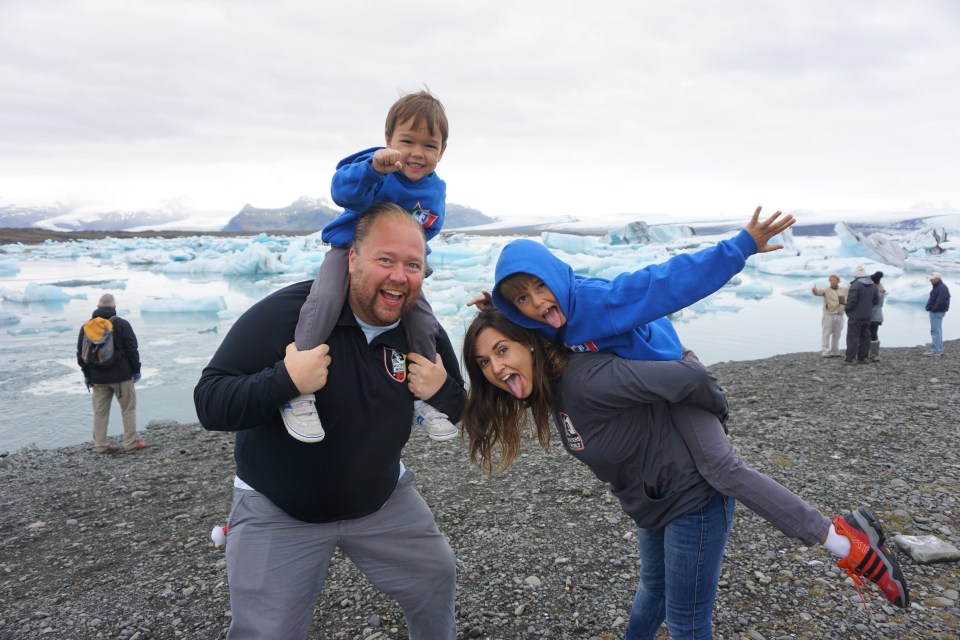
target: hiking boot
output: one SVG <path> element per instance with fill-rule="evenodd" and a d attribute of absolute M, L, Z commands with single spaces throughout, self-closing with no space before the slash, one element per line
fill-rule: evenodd
<path fill-rule="evenodd" d="M 921 355 L 925 356 L 943 356 L 942 352 L 926 352 Z"/>
<path fill-rule="evenodd" d="M 862 585 L 864 578 L 873 582 L 878 586 L 891 604 L 903 608 L 909 605 L 909 597 L 906 582 L 897 562 L 884 547 L 885 535 L 880 521 L 868 507 L 861 507 L 846 516 L 835 516 L 832 521 L 836 532 L 849 538 L 851 545 L 851 550 L 847 557 L 838 562 L 837 566 L 844 570 L 857 585 Z"/>
<path fill-rule="evenodd" d="M 420 402 L 414 409 L 412 425 L 425 431 L 430 438 L 436 441 L 445 441 L 454 438 L 458 435 L 458 430 L 456 426 L 450 422 L 446 415 L 425 402 Z"/>
<path fill-rule="evenodd" d="M 856 360 L 846 359 L 843 362 L 843 364 L 848 365 L 853 365 L 857 364 L 857 361 Z"/>
<path fill-rule="evenodd" d="M 292 437 L 306 443 L 314 443 L 322 441 L 325 435 L 315 404 L 315 394 L 303 394 L 289 401 L 282 406 L 280 412 L 287 431 Z"/>
<path fill-rule="evenodd" d="M 143 449 L 147 447 L 147 443 L 143 440 L 139 440 L 129 447 L 126 447 L 124 451 L 126 453 L 132 453 Z"/>
<path fill-rule="evenodd" d="M 108 444 L 104 448 L 96 450 L 100 454 L 116 454 L 119 450 L 119 446 L 112 444 Z"/>

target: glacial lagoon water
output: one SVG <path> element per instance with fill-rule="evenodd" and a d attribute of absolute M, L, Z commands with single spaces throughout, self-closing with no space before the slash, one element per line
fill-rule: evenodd
<path fill-rule="evenodd" d="M 311 276 L 304 270 L 277 273 L 263 268 L 234 269 L 238 276 L 215 271 L 186 273 L 163 271 L 162 266 L 129 259 L 134 245 L 106 250 L 95 243 L 62 243 L 32 248 L 3 257 L 18 266 L 19 272 L 0 276 L 0 316 L 11 322 L 0 329 L 0 451 L 13 451 L 25 446 L 47 448 L 88 442 L 91 438 L 92 405 L 75 358 L 78 331 L 106 289 L 117 297 L 119 314 L 130 321 L 138 337 L 143 368 L 138 390 L 138 423 L 141 428 L 151 420 L 197 421 L 191 392 L 202 370 L 239 313 L 272 291 Z M 681 338 L 707 364 L 819 349 L 820 298 L 796 294 L 798 287 L 806 288 L 813 279 L 807 273 L 772 277 L 748 268 L 742 275 L 741 290 L 759 282 L 770 290 L 757 296 L 737 294 L 736 287 L 727 288 L 674 318 Z M 499 248 L 510 238 L 476 238 L 474 250 L 485 257 L 462 267 L 438 268 L 437 274 L 426 281 L 426 292 L 457 347 L 473 311 L 463 303 L 492 279 L 492 266 Z M 884 346 L 918 346 L 929 342 L 929 324 L 921 303 L 896 303 L 897 293 L 929 288 L 921 273 L 884 279 L 890 294 L 880 338 Z M 66 298 L 58 300 L 19 301 L 28 284 L 53 284 Z M 947 314 L 943 329 L 948 340 L 960 336 L 960 310 Z M 173 255 L 182 249 L 182 241 L 154 241 L 158 251 Z M 121 433 L 119 410 L 115 402 L 110 421 L 110 436 Z"/>

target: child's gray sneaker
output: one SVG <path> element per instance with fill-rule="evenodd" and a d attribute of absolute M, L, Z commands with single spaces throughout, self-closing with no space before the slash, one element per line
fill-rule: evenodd
<path fill-rule="evenodd" d="M 412 425 L 425 431 L 430 438 L 436 441 L 444 441 L 457 437 L 458 433 L 458 429 L 454 424 L 450 422 L 446 415 L 425 402 L 420 402 L 415 404 Z"/>
<path fill-rule="evenodd" d="M 315 443 L 323 440 L 325 433 L 318 415 L 315 404 L 315 394 L 303 394 L 289 401 L 282 406 L 280 412 L 287 431 L 294 438 L 306 443 Z"/>

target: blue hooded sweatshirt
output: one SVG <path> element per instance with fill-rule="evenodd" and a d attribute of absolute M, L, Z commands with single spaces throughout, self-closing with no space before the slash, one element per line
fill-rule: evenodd
<path fill-rule="evenodd" d="M 428 241 L 437 235 L 442 227 L 445 217 L 445 182 L 433 172 L 415 182 L 410 180 L 399 171 L 387 174 L 379 174 L 373 169 L 371 160 L 375 152 L 384 147 L 374 147 L 357 153 L 342 160 L 338 163 L 331 187 L 331 195 L 334 202 L 344 208 L 344 212 L 324 227 L 322 234 L 322 241 L 340 247 L 348 247 L 352 242 L 359 217 L 377 202 L 390 202 L 398 205 L 413 215 L 422 224 Z"/>
<path fill-rule="evenodd" d="M 526 239 L 514 240 L 504 247 L 497 261 L 492 299 L 497 309 L 518 325 L 535 330 L 552 342 L 563 344 L 575 352 L 590 351 L 610 352 L 624 358 L 640 360 L 680 360 L 682 348 L 679 338 L 667 315 L 678 311 L 717 291 L 745 266 L 745 260 L 759 249 L 747 231 L 741 231 L 738 235 L 701 251 L 677 255 L 665 262 L 618 276 L 612 281 L 575 275 L 571 267 L 559 259 L 540 243 Z M 500 284 L 506 277 L 519 273 L 526 273 L 540 278 L 552 292 L 566 318 L 566 324 L 558 329 L 526 317 L 500 293 Z"/>

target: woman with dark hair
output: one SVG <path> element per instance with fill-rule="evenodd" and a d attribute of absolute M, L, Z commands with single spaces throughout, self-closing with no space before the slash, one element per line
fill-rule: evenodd
<path fill-rule="evenodd" d="M 878 335 L 878 328 L 883 322 L 883 314 L 882 310 L 885 299 L 885 289 L 881 282 L 884 272 L 878 271 L 869 276 L 876 286 L 878 297 L 878 302 L 873 306 L 870 325 L 870 348 L 868 358 L 869 362 L 879 362 L 879 351 L 880 343 Z"/>
<path fill-rule="evenodd" d="M 838 563 L 860 585 L 863 577 L 876 582 L 891 603 L 904 607 L 908 602 L 907 588 L 899 567 L 883 546 L 885 535 L 877 518 L 865 507 L 831 520 L 774 481 L 743 464 L 733 452 L 720 421 L 727 409 L 725 393 L 710 373 L 688 352 L 682 361 L 631 361 L 606 353 L 570 353 L 542 340 L 533 331 L 517 326 L 495 309 L 485 309 L 476 316 L 464 336 L 463 362 L 471 383 L 462 421 L 472 463 L 490 471 L 506 469 L 517 456 L 529 411 L 541 446 L 548 446 L 552 421 L 566 450 L 611 486 L 624 511 L 636 521 L 641 559 L 640 579 L 626 633 L 628 639 L 652 638 L 665 619 L 672 638 L 711 638 L 712 610 L 736 497 L 788 535 L 810 544 L 820 543 L 843 559 Z"/>

